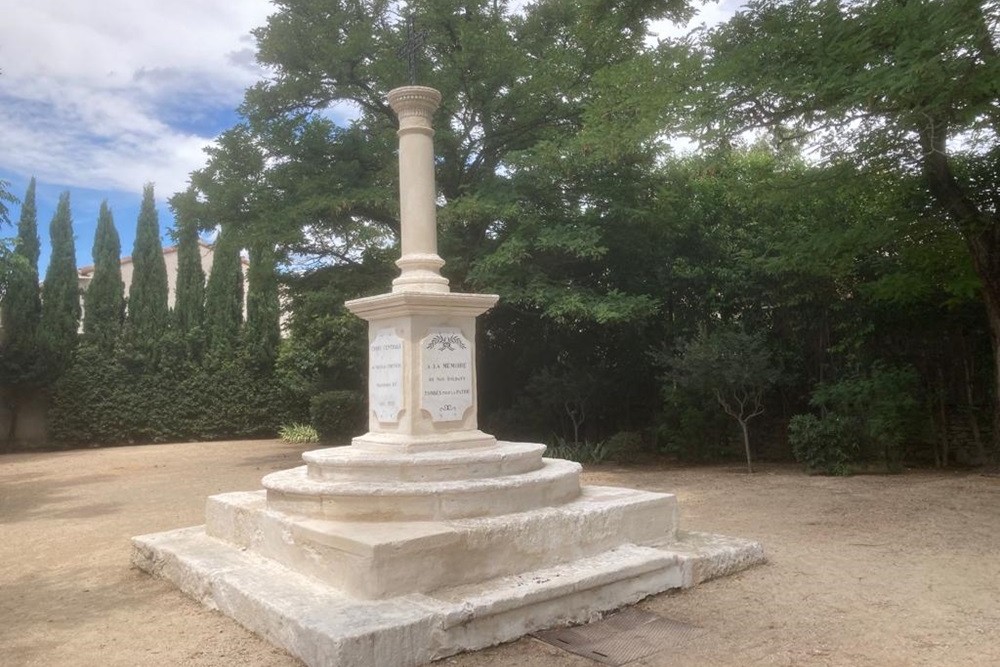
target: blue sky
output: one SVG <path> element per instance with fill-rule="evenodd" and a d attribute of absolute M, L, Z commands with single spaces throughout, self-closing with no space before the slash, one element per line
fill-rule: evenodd
<path fill-rule="evenodd" d="M 189 173 L 205 164 L 204 148 L 237 120 L 236 110 L 245 88 L 268 74 L 255 63 L 252 29 L 264 24 L 273 10 L 269 0 L 35 0 L 9 4 L 0 23 L 0 178 L 8 182 L 12 193 L 21 198 L 32 175 L 38 182 L 39 229 L 43 247 L 40 268 L 43 272 L 48 261 L 48 227 L 60 193 L 70 191 L 79 267 L 89 263 L 100 202 L 109 200 L 125 254 L 131 254 L 143 184 L 153 182 L 163 235 L 173 220 L 166 202 L 173 193 L 185 189 Z M 706 5 L 690 27 L 703 22 L 711 24 L 731 15 L 740 0 L 724 0 Z M 665 23 L 651 26 L 659 36 L 677 36 L 687 29 Z M 0 229 L 0 237 L 13 236 L 13 229 Z M 15 222 L 21 207 L 14 205 L 11 212 Z"/>
<path fill-rule="evenodd" d="M 143 183 L 154 182 L 162 229 L 173 221 L 166 201 L 172 193 L 185 188 L 188 174 L 204 164 L 204 147 L 237 119 L 235 111 L 246 87 L 267 74 L 255 64 L 251 29 L 264 24 L 272 9 L 268 0 L 102 0 L 98 2 L 68 2 L 64 0 L 34 0 L 6 7 L 0 31 L 0 179 L 9 182 L 11 192 L 21 198 L 31 176 L 37 177 L 40 236 L 44 245 L 41 269 L 48 263 L 48 227 L 60 192 L 70 191 L 79 266 L 89 264 L 99 205 L 106 198 L 111 205 L 125 255 L 131 252 Z M 15 221 L 21 207 L 14 205 L 11 215 Z M 4 228 L 0 236 L 11 236 L 15 231 Z"/>

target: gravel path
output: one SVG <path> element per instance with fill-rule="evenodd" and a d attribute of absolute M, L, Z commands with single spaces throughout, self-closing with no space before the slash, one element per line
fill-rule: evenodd
<path fill-rule="evenodd" d="M 892 477 L 864 476 L 842 479 L 807 477 L 790 466 L 771 466 L 750 477 L 735 467 L 621 468 L 602 466 L 586 472 L 585 483 L 629 486 L 678 493 L 683 527 L 762 540 L 770 560 L 767 565 L 687 591 L 648 598 L 642 608 L 708 629 L 701 639 L 664 650 L 632 665 L 1000 665 L 1000 477 L 971 472 L 914 471 Z M 257 489 L 263 474 L 297 465 L 303 448 L 272 440 L 147 446 L 0 456 L 0 665 L 121 665 L 288 666 L 301 664 L 219 614 L 200 607 L 169 585 L 129 567 L 130 536 L 202 523 L 205 496 L 219 492 Z M 593 667 L 593 663 L 529 638 L 438 663 L 466 667 Z"/>

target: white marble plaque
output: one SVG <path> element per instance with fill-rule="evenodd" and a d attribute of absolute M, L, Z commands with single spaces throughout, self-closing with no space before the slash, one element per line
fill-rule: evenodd
<path fill-rule="evenodd" d="M 420 343 L 421 357 L 421 408 L 429 413 L 433 421 L 455 421 L 463 419 L 466 410 L 473 405 L 473 369 L 472 346 L 458 328 L 430 329 Z"/>
<path fill-rule="evenodd" d="M 396 422 L 403 407 L 404 370 L 403 365 L 403 339 L 398 336 L 393 329 L 383 329 L 378 331 L 369 346 L 369 405 L 379 422 Z"/>

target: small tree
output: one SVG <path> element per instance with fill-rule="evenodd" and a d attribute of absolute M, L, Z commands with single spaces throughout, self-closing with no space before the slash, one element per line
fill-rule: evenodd
<path fill-rule="evenodd" d="M 111 212 L 105 200 L 101 205 L 93 249 L 94 265 L 93 277 L 84 297 L 84 330 L 87 340 L 95 343 L 103 350 L 111 350 L 121 331 L 125 311 L 124 290 L 120 263 L 121 249 L 119 236 L 115 226 Z"/>
<path fill-rule="evenodd" d="M 70 209 L 70 197 L 68 192 L 61 194 L 50 228 L 50 234 L 52 250 L 42 292 L 42 303 L 39 333 L 41 351 L 45 355 L 47 371 L 51 378 L 58 377 L 64 371 L 77 344 L 80 316 L 80 294 L 76 262 L 76 257 Z"/>
<path fill-rule="evenodd" d="M 738 422 L 741 429 L 748 471 L 753 473 L 748 424 L 750 420 L 764 413 L 763 395 L 778 379 L 779 374 L 762 335 L 747 333 L 739 330 L 723 329 L 710 334 L 703 332 L 691 340 L 681 344 L 678 355 L 668 361 L 669 378 L 678 384 L 691 389 L 705 391 L 713 395 L 723 410 Z"/>

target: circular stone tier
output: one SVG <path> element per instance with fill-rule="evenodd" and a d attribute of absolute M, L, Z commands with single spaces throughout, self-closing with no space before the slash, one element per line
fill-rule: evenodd
<path fill-rule="evenodd" d="M 529 472 L 490 478 L 419 482 L 324 481 L 309 478 L 306 466 L 266 475 L 261 482 L 267 490 L 268 508 L 287 513 L 334 520 L 382 521 L 429 521 L 503 515 L 563 504 L 579 497 L 581 465 L 577 463 L 558 459 L 543 459 L 543 467 Z"/>
<path fill-rule="evenodd" d="M 502 442 L 490 448 L 466 451 L 409 453 L 401 452 L 373 452 L 351 446 L 308 451 L 302 455 L 307 465 L 309 479 L 320 481 L 421 482 L 490 478 L 526 473 L 541 468 L 545 446 L 540 444 Z"/>

